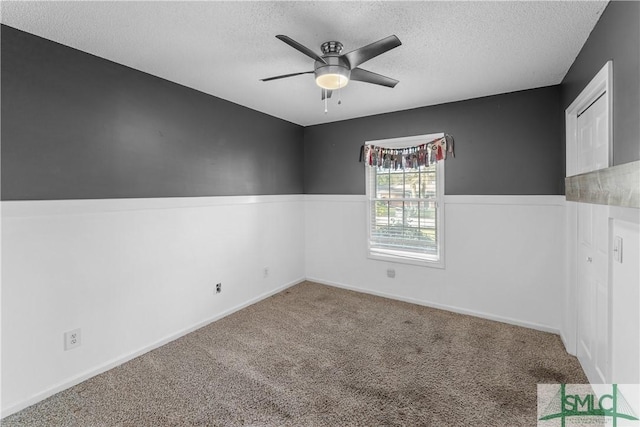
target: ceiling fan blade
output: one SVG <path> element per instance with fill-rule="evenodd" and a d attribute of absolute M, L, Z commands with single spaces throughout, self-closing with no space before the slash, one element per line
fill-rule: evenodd
<path fill-rule="evenodd" d="M 392 35 L 383 39 L 342 55 L 347 58 L 352 70 L 359 66 L 361 64 L 402 44 L 396 35 Z"/>
<path fill-rule="evenodd" d="M 263 81 L 265 81 L 264 82 L 273 80 L 291 77 L 304 74 L 311 74 L 315 72 L 313 71 L 308 71 L 306 72 L 301 72 L 288 74 L 271 77 L 263 79 L 260 80 Z"/>
<path fill-rule="evenodd" d="M 351 71 L 350 80 L 358 81 L 375 84 L 392 88 L 400 81 L 378 74 L 360 68 L 356 68 Z"/>
<path fill-rule="evenodd" d="M 276 39 L 277 38 L 282 41 L 304 54 L 312 58 L 317 61 L 327 64 L 326 63 L 325 59 L 320 56 L 312 50 L 285 35 L 276 35 Z"/>
<path fill-rule="evenodd" d="M 321 100 L 324 100 L 325 98 L 331 98 L 333 90 L 327 90 L 323 89 L 322 88 L 321 93 L 322 91 Z M 325 95 L 326 92 L 326 96 Z"/>

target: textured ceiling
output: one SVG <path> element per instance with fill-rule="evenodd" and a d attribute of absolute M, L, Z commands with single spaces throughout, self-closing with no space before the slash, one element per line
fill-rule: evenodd
<path fill-rule="evenodd" d="M 240 2 L 132 2 L 124 1 L 102 2 L 19 2 L 3 1 L 1 21 L 5 24 L 301 125 L 309 125 L 556 84 L 560 83 L 608 3 L 601 1 L 521 2 Z M 261 82 L 261 78 L 313 69 L 314 61 L 275 38 L 276 34 L 284 34 L 320 53 L 321 42 L 332 40 L 343 42 L 344 53 L 395 33 L 402 42 L 401 46 L 363 64 L 362 68 L 400 80 L 394 89 L 352 81 L 341 93 L 341 105 L 337 104 L 337 95 L 330 100 L 327 115 L 312 75 L 303 75 L 277 81 Z"/>

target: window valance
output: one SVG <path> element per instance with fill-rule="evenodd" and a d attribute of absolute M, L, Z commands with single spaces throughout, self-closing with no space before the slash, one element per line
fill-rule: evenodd
<path fill-rule="evenodd" d="M 448 154 L 455 158 L 454 147 L 454 140 L 451 135 L 445 134 L 441 136 L 425 143 L 413 146 L 400 148 L 368 144 L 361 146 L 360 161 L 365 163 L 369 166 L 390 169 L 395 169 L 418 168 L 421 166 L 427 166 L 441 160 L 445 160 Z"/>

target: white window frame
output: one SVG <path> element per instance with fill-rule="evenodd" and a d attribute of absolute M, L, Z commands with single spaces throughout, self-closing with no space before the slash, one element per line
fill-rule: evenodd
<path fill-rule="evenodd" d="M 437 268 L 445 268 L 444 219 L 444 184 L 445 172 L 444 161 L 438 161 L 436 165 L 436 224 L 437 258 L 422 258 L 408 254 L 403 255 L 398 251 L 391 251 L 386 252 L 379 250 L 372 251 L 371 244 L 371 229 L 372 224 L 371 211 L 371 203 L 375 196 L 371 187 L 371 171 L 373 167 L 365 165 L 366 205 L 366 231 L 367 255 L 369 259 Z M 444 132 L 415 136 L 368 141 L 364 144 L 387 148 L 403 148 L 417 146 L 444 136 Z"/>

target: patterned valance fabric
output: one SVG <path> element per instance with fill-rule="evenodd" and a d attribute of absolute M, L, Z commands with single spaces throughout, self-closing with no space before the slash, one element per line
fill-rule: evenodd
<path fill-rule="evenodd" d="M 454 141 L 452 136 L 446 135 L 416 146 L 401 148 L 389 148 L 381 147 L 369 144 L 362 146 L 361 151 L 360 162 L 364 161 L 368 166 L 389 169 L 401 169 L 418 168 L 421 166 L 428 166 L 438 161 L 446 159 L 448 154 L 455 158 L 454 149 Z"/>

